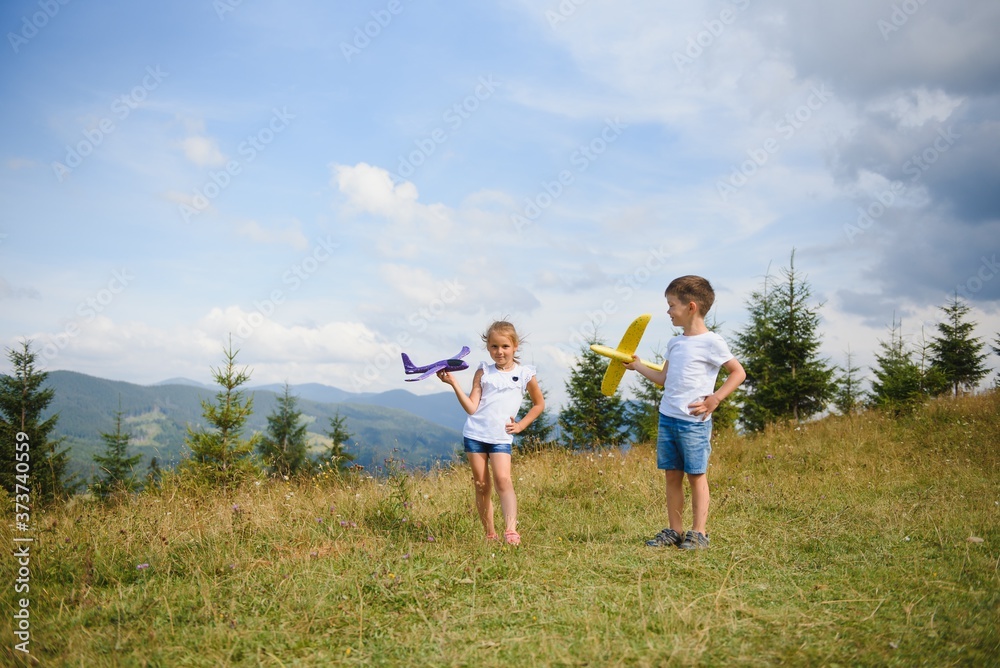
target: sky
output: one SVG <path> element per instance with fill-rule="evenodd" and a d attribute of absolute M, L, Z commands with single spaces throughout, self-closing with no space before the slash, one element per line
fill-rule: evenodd
<path fill-rule="evenodd" d="M 0 6 L 4 43 L 0 61 L 0 345 L 11 349 L 30 339 L 43 371 L 63 369 L 145 385 L 180 376 L 208 383 L 230 339 L 252 383 L 324 383 L 357 393 L 404 389 L 420 394 L 449 390 L 435 379 L 405 384 L 399 353 L 425 364 L 473 346 L 472 362 L 488 359 L 479 337 L 494 319 L 509 318 L 523 337 L 521 361 L 535 365 L 551 406 L 565 405 L 565 383 L 587 339 L 614 344 L 637 315 L 654 314 L 638 352 L 650 359 L 672 335 L 663 293 L 671 278 L 694 273 L 710 279 L 718 295 L 710 316 L 728 340 L 745 324 L 748 296 L 793 261 L 821 314 L 822 356 L 845 365 L 847 352 L 866 375 L 895 318 L 909 341 L 935 335 L 941 307 L 957 294 L 970 306 L 978 337 L 992 342 L 1000 328 L 1000 4 L 990 0 L 867 0 L 684 2 L 669 0 L 487 0 L 471 3 L 401 0 L 339 2 L 250 0 L 106 1 L 12 0 Z"/>

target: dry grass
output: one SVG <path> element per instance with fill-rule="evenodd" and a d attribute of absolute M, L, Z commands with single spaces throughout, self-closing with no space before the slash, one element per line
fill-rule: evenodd
<path fill-rule="evenodd" d="M 473 506 L 471 481 L 464 466 L 417 478 L 397 475 L 387 481 L 351 479 L 262 484 L 223 496 L 170 485 L 110 509 L 77 500 L 40 518 L 32 580 L 32 653 L 45 665 L 584 665 L 985 665 L 1000 662 L 1000 396 L 995 394 L 935 403 L 913 418 L 895 421 L 873 414 L 776 429 L 749 439 L 729 434 L 716 437 L 712 462 L 711 550 L 694 553 L 646 548 L 642 542 L 665 523 L 662 476 L 647 445 L 624 454 L 545 452 L 515 459 L 514 471 L 524 544 L 518 549 L 485 544 Z M 8 559 L 0 571 L 12 583 L 15 570 Z M 12 610 L 16 596 L 8 585 L 2 596 Z M 5 659 L 22 662 L 6 643 Z M 11 639 L 10 615 L 0 625 Z"/>

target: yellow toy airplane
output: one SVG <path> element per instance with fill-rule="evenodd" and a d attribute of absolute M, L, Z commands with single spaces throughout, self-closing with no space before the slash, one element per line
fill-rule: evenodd
<path fill-rule="evenodd" d="M 634 353 L 651 318 L 651 314 L 643 314 L 634 320 L 627 329 L 619 344 L 617 349 L 597 344 L 591 345 L 591 350 L 603 356 L 610 358 L 610 362 L 602 381 L 601 392 L 606 396 L 613 396 L 626 370 L 624 364 L 632 361 Z M 644 366 L 661 371 L 664 365 L 660 364 L 650 363 L 643 361 Z"/>

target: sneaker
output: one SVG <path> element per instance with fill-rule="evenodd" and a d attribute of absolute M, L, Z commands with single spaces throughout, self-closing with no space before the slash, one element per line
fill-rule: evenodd
<path fill-rule="evenodd" d="M 689 550 L 696 549 L 707 549 L 709 546 L 709 535 L 698 532 L 688 530 L 683 539 L 678 546 L 681 549 L 685 549 Z"/>
<path fill-rule="evenodd" d="M 680 546 L 683 538 L 678 532 L 670 528 L 664 528 L 651 539 L 646 541 L 646 545 L 652 547 L 669 547 Z"/>

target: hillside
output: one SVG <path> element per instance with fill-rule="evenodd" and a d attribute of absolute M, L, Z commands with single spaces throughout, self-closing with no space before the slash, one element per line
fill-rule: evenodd
<path fill-rule="evenodd" d="M 195 427 L 203 426 L 201 400 L 214 398 L 215 390 L 190 384 L 168 384 L 145 386 L 103 379 L 68 371 L 49 372 L 46 386 L 56 391 L 48 414 L 59 413 L 55 436 L 64 438 L 70 449 L 71 469 L 89 479 L 96 473 L 91 455 L 104 449 L 99 433 L 113 431 L 115 414 L 120 402 L 125 419 L 124 429 L 132 435 L 131 446 L 144 457 L 140 465 L 144 471 L 154 455 L 163 467 L 178 463 L 186 450 L 184 443 L 188 425 Z M 381 465 L 386 457 L 394 456 L 415 467 L 427 467 L 452 458 L 461 445 L 461 433 L 397 407 L 367 404 L 359 401 L 328 403 L 301 398 L 296 405 L 308 422 L 312 447 L 318 452 L 323 446 L 330 418 L 338 414 L 346 418 L 346 427 L 353 436 L 348 449 L 366 469 Z M 254 399 L 254 414 L 248 422 L 248 431 L 267 429 L 266 417 L 276 409 L 277 393 L 264 389 L 248 390 Z M 408 404 L 393 393 L 388 402 L 403 406 Z"/>
<path fill-rule="evenodd" d="M 83 498 L 38 514 L 32 555 L 31 648 L 38 665 L 291 666 L 338 665 L 455 666 L 771 666 L 995 666 L 1000 662 L 1000 392 L 983 396 L 935 401 L 915 416 L 895 419 L 874 413 L 777 428 L 753 436 L 719 435 L 712 446 L 711 548 L 695 553 L 643 545 L 664 523 L 663 482 L 650 444 L 619 452 L 576 453 L 553 450 L 516 458 L 513 469 L 523 544 L 517 549 L 483 541 L 467 465 L 383 481 L 349 476 L 298 482 L 269 481 L 225 494 L 172 485 L 109 507 Z M 0 578 L 15 582 L 18 563 L 0 560 Z M 0 605 L 16 610 L 14 587 L 0 592 Z M 9 664 L 24 665 L 7 642 L 0 655 Z M 11 639 L 13 618 L 0 619 L 0 633 Z M 11 545 L 11 523 L 0 524 L 0 539 Z"/>

